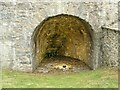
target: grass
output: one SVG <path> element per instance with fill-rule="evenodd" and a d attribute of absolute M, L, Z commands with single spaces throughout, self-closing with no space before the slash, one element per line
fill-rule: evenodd
<path fill-rule="evenodd" d="M 8 70 L 3 70 L 2 77 L 2 87 L 5 88 L 118 88 L 118 73 L 116 68 L 100 68 L 100 69 L 88 71 L 82 71 L 78 73 L 62 73 L 46 74 L 34 73 L 30 73 L 20 72 Z"/>

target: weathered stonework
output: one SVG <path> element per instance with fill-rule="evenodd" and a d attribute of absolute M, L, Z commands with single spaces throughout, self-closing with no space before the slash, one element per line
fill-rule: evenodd
<path fill-rule="evenodd" d="M 94 54 L 92 53 L 96 52 L 92 49 L 94 49 L 93 42 L 94 44 L 93 36 L 94 36 L 92 32 L 94 32 L 93 31 L 90 25 L 85 21 L 84 20 L 74 16 L 65 14 L 61 14 L 53 17 L 50 17 L 45 20 L 39 25 L 36 28 L 32 36 L 33 40 L 32 42 L 34 43 L 33 45 L 34 53 L 35 51 L 34 57 L 36 65 L 34 66 L 38 66 L 41 61 L 45 58 L 48 58 L 58 56 L 66 56 L 79 59 L 80 60 L 84 62 L 89 65 L 90 65 L 91 62 L 91 66 L 92 64 L 91 68 L 94 66 L 93 61 L 94 63 L 93 58 Z"/>
<path fill-rule="evenodd" d="M 117 61 L 118 56 L 116 55 L 118 52 L 118 48 L 119 42 L 118 44 L 117 39 L 118 35 L 116 31 L 108 30 L 104 29 L 102 30 L 101 26 L 106 26 L 110 24 L 115 22 L 118 18 L 118 7 L 117 2 L 89 2 L 76 2 L 72 1 L 70 2 L 66 1 L 60 2 L 54 1 L 46 2 L 48 1 L 42 2 L 35 0 L 35 2 L 31 1 L 32 2 L 17 1 L 19 2 L 11 2 L 3 1 L 5 2 L 0 2 L 0 34 L 0 58 L 3 67 L 12 68 L 10 69 L 25 71 L 32 71 L 33 69 L 33 65 L 34 61 L 33 58 L 34 54 L 33 49 L 32 35 L 36 27 L 45 19 L 49 17 L 54 16 L 60 14 L 66 14 L 76 16 L 82 19 L 83 19 L 90 24 L 93 30 L 93 34 L 94 44 L 93 50 L 95 51 L 94 54 L 93 59 L 94 69 L 101 65 L 101 62 L 106 63 L 110 66 L 117 66 Z M 102 60 L 101 56 L 103 56 Z M 109 46 L 106 45 L 110 44 L 109 45 Z M 100 39 L 103 38 L 102 40 Z M 108 39 L 111 38 L 110 40 Z M 102 46 L 102 51 L 101 49 Z"/>
<path fill-rule="evenodd" d="M 103 29 L 102 33 L 103 33 L 101 41 L 102 43 L 101 47 L 102 51 L 101 49 L 102 53 L 102 65 L 109 66 L 118 66 L 118 64 L 119 58 L 118 60 L 119 54 L 119 35 L 120 31 L 116 28 L 114 28 L 114 25 L 116 27 L 115 24 L 117 23 L 114 24 L 108 28 L 106 27 L 102 27 Z"/>

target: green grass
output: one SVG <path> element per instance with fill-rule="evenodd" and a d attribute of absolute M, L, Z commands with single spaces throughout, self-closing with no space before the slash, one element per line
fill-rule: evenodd
<path fill-rule="evenodd" d="M 100 69 L 88 71 L 82 71 L 78 73 L 61 73 L 47 74 L 31 73 L 20 72 L 8 70 L 3 70 L 2 77 L 2 84 L 3 88 L 117 88 L 118 86 L 118 74 L 117 69 L 113 68 L 102 68 Z"/>

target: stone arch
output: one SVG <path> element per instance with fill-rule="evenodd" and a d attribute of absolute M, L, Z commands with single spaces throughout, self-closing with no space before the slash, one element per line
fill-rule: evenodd
<path fill-rule="evenodd" d="M 32 36 L 32 40 L 33 56 L 33 62 L 32 60 L 33 67 L 33 71 L 37 66 L 38 68 L 39 64 L 43 59 L 43 58 L 48 57 L 59 55 L 63 56 L 67 56 L 79 59 L 80 60 L 81 60 L 87 64 L 92 68 L 91 64 L 93 61 L 92 62 L 93 52 L 93 31 L 89 23 L 82 19 L 78 17 L 71 15 L 64 14 L 60 14 L 55 16 L 49 17 L 42 21 L 35 29 Z"/>

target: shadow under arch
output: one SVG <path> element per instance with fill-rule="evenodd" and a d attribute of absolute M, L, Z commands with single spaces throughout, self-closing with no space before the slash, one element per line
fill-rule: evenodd
<path fill-rule="evenodd" d="M 32 63 L 33 71 L 38 67 L 40 62 L 45 58 L 47 57 L 47 58 L 55 56 L 66 56 L 75 58 L 80 60 L 84 62 L 88 65 L 93 69 L 94 69 L 93 62 L 93 52 L 94 46 L 93 48 L 94 41 L 93 43 L 94 36 L 94 32 L 90 24 L 84 20 L 76 16 L 65 14 L 62 14 L 50 17 L 49 17 L 43 20 L 35 29 L 32 36 L 32 40 L 33 58 Z"/>

